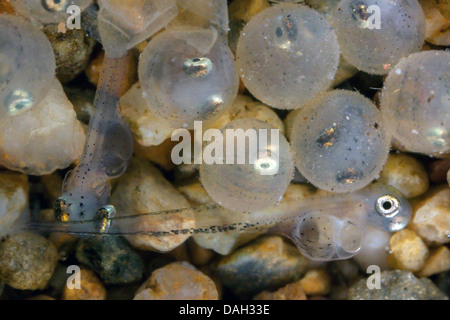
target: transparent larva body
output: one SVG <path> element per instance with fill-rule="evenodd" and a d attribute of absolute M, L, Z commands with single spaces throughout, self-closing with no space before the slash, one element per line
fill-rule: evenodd
<path fill-rule="evenodd" d="M 389 74 L 384 84 L 381 101 L 381 107 L 388 113 L 391 123 L 393 137 L 399 142 L 401 146 L 409 151 L 432 155 L 440 157 L 450 154 L 450 52 L 432 50 L 413 54 L 399 62 Z"/>
<path fill-rule="evenodd" d="M 329 22 L 318 12 L 304 5 L 286 4 L 278 4 L 261 12 L 250 20 L 243 30 L 239 39 L 236 54 L 236 64 L 241 77 L 246 87 L 256 98 L 273 107 L 281 109 L 297 109 L 312 99 L 321 92 L 329 88 L 334 78 L 339 62 L 339 48 L 336 36 Z"/>
<path fill-rule="evenodd" d="M 294 196 L 284 199 L 279 205 L 249 214 L 244 221 L 241 215 L 235 215 L 231 212 L 217 205 L 210 205 L 193 208 L 180 209 L 117 217 L 112 219 L 100 219 L 80 222 L 58 223 L 33 223 L 26 226 L 27 229 L 68 233 L 81 236 L 101 234 L 107 236 L 146 234 L 155 237 L 168 237 L 184 234 L 194 235 L 207 233 L 232 232 L 258 232 L 265 231 L 284 235 L 291 239 L 302 254 L 313 260 L 325 261 L 345 259 L 350 258 L 358 253 L 364 241 L 366 229 L 368 225 L 387 232 L 393 232 L 403 229 L 409 222 L 412 212 L 411 206 L 405 197 L 396 189 L 387 185 L 376 183 L 358 191 L 341 195 L 316 195 L 299 199 Z M 187 229 L 175 230 L 156 222 L 163 218 L 169 222 L 173 213 L 180 214 L 194 214 L 196 227 Z M 140 223 L 141 218 L 151 219 L 154 217 L 156 223 Z M 223 218 L 226 214 L 228 223 L 224 224 Z M 271 213 L 269 218 L 265 210 Z"/>
<path fill-rule="evenodd" d="M 309 182 L 322 189 L 335 192 L 351 192 L 362 188 L 369 184 L 380 172 L 387 158 L 390 147 L 390 135 L 386 127 L 383 115 L 372 102 L 357 92 L 341 90 L 333 90 L 298 111 L 293 122 L 290 138 L 296 166 Z"/>
<path fill-rule="evenodd" d="M 149 1 L 137 1 L 124 7 L 119 1 L 100 1 L 100 13 L 102 21 L 100 31 L 105 50 L 105 54 L 95 100 L 95 110 L 90 119 L 88 132 L 82 156 L 77 167 L 66 175 L 63 186 L 63 193 L 56 201 L 54 209 L 56 219 L 63 222 L 87 220 L 97 218 L 109 218 L 115 214 L 114 206 L 109 205 L 110 189 L 109 179 L 120 176 L 126 169 L 133 152 L 133 139 L 130 131 L 120 114 L 118 107 L 118 102 L 125 82 L 130 60 L 127 56 L 127 49 L 136 44 L 137 39 L 144 39 L 160 29 L 174 17 L 172 10 L 173 2 Z M 122 30 L 122 36 L 113 36 L 118 30 Z"/>
<path fill-rule="evenodd" d="M 289 145 L 285 137 L 269 125 L 255 119 L 245 118 L 232 121 L 221 129 L 223 137 L 222 143 L 224 152 L 222 164 L 218 163 L 208 164 L 204 162 L 200 165 L 200 179 L 205 189 L 213 200 L 225 208 L 235 211 L 244 212 L 251 212 L 265 208 L 275 204 L 280 201 L 293 176 L 293 163 Z"/>
<path fill-rule="evenodd" d="M 206 19 L 206 26 L 181 26 L 177 24 L 154 38 L 147 46 L 140 59 L 139 68 L 139 78 L 143 89 L 146 94 L 149 107 L 156 115 L 169 121 L 176 127 L 192 128 L 195 120 L 207 121 L 219 117 L 232 103 L 237 94 L 238 86 L 238 78 L 234 63 L 233 55 L 227 45 L 226 36 L 228 26 L 226 1 L 222 0 L 218 1 L 202 0 L 195 4 L 204 9 L 196 12 L 201 18 Z"/>
<path fill-rule="evenodd" d="M 425 18 L 421 7 L 417 0 L 341 0 L 333 17 L 332 23 L 338 37 L 341 52 L 346 61 L 363 71 L 373 74 L 387 74 L 396 63 L 404 56 L 420 50 L 424 42 L 425 36 Z"/>
<path fill-rule="evenodd" d="M 88 7 L 92 2 L 92 0 L 10 0 L 11 3 L 16 11 L 23 15 L 36 19 L 44 24 L 53 23 L 66 22 L 66 21 L 72 13 L 71 6 L 75 6 L 81 11 Z"/>
<path fill-rule="evenodd" d="M 46 93 L 46 86 L 53 81 L 55 74 L 55 60 L 52 47 L 43 32 L 36 27 L 18 17 L 10 15 L 0 15 L 0 117 L 13 116 L 24 112 L 39 103 L 44 97 Z"/>

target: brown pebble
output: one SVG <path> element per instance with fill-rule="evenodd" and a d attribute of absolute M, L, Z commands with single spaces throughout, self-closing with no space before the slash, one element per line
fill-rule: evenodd
<path fill-rule="evenodd" d="M 264 291 L 255 296 L 252 300 L 307 300 L 306 295 L 299 280 L 298 282 L 291 283 L 273 292 L 268 291 Z"/>
<path fill-rule="evenodd" d="M 330 293 L 331 287 L 331 277 L 326 271 L 319 269 L 315 270 L 309 270 L 305 275 L 299 282 L 304 291 L 308 295 L 315 296 L 326 295 Z"/>
<path fill-rule="evenodd" d="M 214 283 L 211 279 L 191 265 L 186 262 L 175 262 L 154 271 L 149 279 L 138 289 L 135 300 L 218 300 L 218 293 Z"/>
<path fill-rule="evenodd" d="M 71 289 L 65 284 L 64 289 L 62 295 L 63 300 L 106 300 L 106 291 L 103 285 L 99 279 L 94 272 L 81 266 L 80 271 L 80 289 L 75 288 Z"/>
<path fill-rule="evenodd" d="M 430 181 L 434 183 L 443 183 L 447 181 L 447 173 L 450 169 L 450 161 L 448 160 L 438 160 L 431 162 L 428 166 L 428 172 Z"/>
<path fill-rule="evenodd" d="M 439 248 L 435 249 L 425 263 L 422 269 L 416 274 L 421 277 L 428 277 L 434 274 L 436 274 L 450 270 L 450 250 L 445 246 L 440 246 Z"/>
<path fill-rule="evenodd" d="M 429 252 L 428 248 L 419 236 L 414 231 L 406 229 L 403 229 L 392 236 L 390 240 L 390 254 L 387 258 L 389 265 L 396 269 L 405 270 L 415 272 L 421 269 L 427 259 Z"/>

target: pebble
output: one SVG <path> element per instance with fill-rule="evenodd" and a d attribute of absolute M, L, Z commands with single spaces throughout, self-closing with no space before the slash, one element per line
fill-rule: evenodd
<path fill-rule="evenodd" d="M 0 14 L 15 14 L 15 10 L 14 9 L 10 3 L 9 0 L 0 0 Z"/>
<path fill-rule="evenodd" d="M 72 80 L 85 69 L 89 62 L 90 56 L 96 43 L 95 40 L 86 35 L 85 31 L 81 29 L 66 29 L 64 33 L 58 31 L 58 24 L 49 24 L 44 26 L 43 30 L 50 42 L 53 48 L 56 62 L 56 76 L 62 83 L 66 83 Z"/>
<path fill-rule="evenodd" d="M 381 283 L 381 289 L 377 290 L 368 288 L 366 279 L 363 279 L 354 284 L 349 290 L 349 300 L 448 300 L 448 298 L 432 281 L 427 278 L 417 278 L 409 271 L 396 270 L 392 271 L 384 271 L 380 273 Z"/>
<path fill-rule="evenodd" d="M 280 134 L 284 134 L 284 124 L 275 111 L 266 105 L 246 95 L 238 95 L 233 102 L 232 107 L 217 119 L 212 122 L 205 124 L 203 127 L 204 131 L 209 128 L 215 128 L 219 129 L 233 120 L 245 118 L 253 118 L 267 123 L 275 128 L 280 130 Z"/>
<path fill-rule="evenodd" d="M 389 265 L 396 269 L 407 270 L 413 272 L 419 271 L 421 269 L 429 255 L 429 251 L 427 246 L 422 240 L 413 230 L 404 229 L 397 232 L 390 238 L 390 253 L 387 258 Z"/>
<path fill-rule="evenodd" d="M 450 19 L 450 1 L 446 0 L 434 0 L 434 2 L 437 6 L 438 9 L 443 16 L 447 18 L 445 19 Z"/>
<path fill-rule="evenodd" d="M 329 294 L 331 290 L 331 278 L 330 274 L 326 271 L 321 269 L 315 269 L 311 270 L 308 270 L 304 276 L 299 282 L 300 285 L 304 292 L 309 296 L 320 296 Z"/>
<path fill-rule="evenodd" d="M 449 297 L 450 297 L 450 271 L 448 271 L 438 275 L 436 282 L 437 286 Z"/>
<path fill-rule="evenodd" d="M 55 172 L 53 173 L 48 175 L 44 175 L 40 177 L 40 180 L 44 187 L 45 196 L 47 203 L 51 205 L 52 207 L 56 200 L 61 194 L 63 180 L 59 172 Z"/>
<path fill-rule="evenodd" d="M 216 273 L 222 283 L 240 297 L 247 298 L 265 290 L 273 290 L 300 279 L 304 274 L 307 264 L 307 259 L 301 255 L 296 247 L 279 236 L 272 235 L 262 237 L 239 249 L 230 255 L 222 258 L 218 263 L 216 269 Z"/>
<path fill-rule="evenodd" d="M 144 270 L 144 262 L 140 255 L 131 248 L 126 241 L 119 237 L 104 237 L 98 236 L 79 240 L 76 250 L 76 257 L 79 262 L 87 266 L 98 274 L 106 284 L 126 284 L 136 282 L 142 278 Z"/>
<path fill-rule="evenodd" d="M 172 141 L 169 139 L 167 139 L 160 144 L 147 147 L 143 146 L 139 144 L 135 144 L 134 152 L 136 156 L 150 160 L 152 163 L 156 164 L 166 171 L 170 171 L 174 169 L 175 165 L 172 160 L 171 155 L 173 147 L 179 143 L 178 141 Z"/>
<path fill-rule="evenodd" d="M 92 88 L 82 88 L 69 86 L 65 86 L 64 90 L 68 98 L 72 104 L 75 111 L 77 115 L 77 119 L 83 123 L 88 124 L 91 116 L 94 110 L 93 102 L 94 102 L 96 91 Z"/>
<path fill-rule="evenodd" d="M 167 120 L 158 117 L 154 114 L 151 111 L 146 100 L 145 95 L 139 82 L 137 82 L 120 98 L 120 110 L 122 115 L 132 131 L 134 137 L 138 143 L 144 146 L 154 146 L 159 145 L 167 139 L 171 137 L 172 133 L 176 128 L 171 125 Z"/>
<path fill-rule="evenodd" d="M 429 185 L 428 176 L 423 165 L 417 159 L 405 154 L 396 154 L 394 153 L 389 155 L 386 163 L 380 175 L 380 181 L 390 185 L 396 188 L 408 198 L 412 198 L 424 194 L 428 189 Z"/>
<path fill-rule="evenodd" d="M 432 162 L 427 166 L 430 181 L 437 184 L 445 183 L 447 180 L 447 173 L 450 173 L 450 160 L 436 160 Z"/>
<path fill-rule="evenodd" d="M 193 264 L 197 266 L 201 266 L 206 265 L 211 262 L 211 261 L 215 256 L 215 254 L 213 250 L 207 249 L 204 248 L 199 245 L 198 245 L 196 241 L 192 239 L 190 239 L 186 242 L 189 255 L 190 259 Z"/>
<path fill-rule="evenodd" d="M 148 280 L 144 282 L 137 292 L 134 300 L 218 300 L 218 293 L 215 284 L 211 279 L 187 262 L 174 262 L 154 271 Z"/>
<path fill-rule="evenodd" d="M 444 272 L 450 270 L 450 250 L 445 246 L 441 246 L 432 252 L 422 268 L 419 272 L 417 276 L 424 277 L 428 277 L 432 275 Z"/>
<path fill-rule="evenodd" d="M 288 284 L 285 286 L 273 292 L 269 291 L 264 291 L 260 293 L 253 297 L 253 300 L 307 300 L 306 294 L 302 288 L 300 281 L 296 281 L 296 282 Z"/>
<path fill-rule="evenodd" d="M 67 168 L 75 159 L 80 157 L 84 146 L 85 136 L 81 123 L 76 119 L 76 115 L 71 104 L 65 95 L 59 81 L 55 80 L 48 87 L 48 94 L 41 102 L 29 110 L 20 114 L 0 119 L 0 165 L 12 170 L 19 171 L 31 175 L 40 175 L 49 174 L 57 169 Z"/>
<path fill-rule="evenodd" d="M 20 233 L 6 237 L 0 244 L 0 279 L 13 288 L 21 290 L 41 290 L 46 287 L 56 267 L 58 258 L 57 251 L 51 243 L 45 238 L 39 235 L 30 233 Z"/>
<path fill-rule="evenodd" d="M 152 212 L 190 207 L 186 200 L 162 175 L 156 168 L 152 166 L 148 160 L 137 158 L 133 158 L 127 171 L 117 182 L 117 186 L 113 192 L 111 198 L 112 204 L 116 206 L 117 211 L 119 215 L 126 215 Z M 160 237 L 154 237 L 143 234 L 142 235 L 130 236 L 126 237 L 132 245 L 141 249 L 163 252 L 171 251 L 185 241 L 190 235 L 182 234 L 176 236 Z M 139 222 L 140 226 L 148 225 L 149 230 L 158 230 L 161 226 L 161 230 L 193 228 L 195 224 L 193 217 L 188 215 L 185 213 L 175 213 L 168 216 L 156 216 L 144 217 Z"/>
<path fill-rule="evenodd" d="M 425 16 L 426 22 L 426 41 L 435 45 L 444 46 L 450 46 L 450 22 L 448 14 L 446 19 L 439 10 L 433 0 L 420 0 Z"/>
<path fill-rule="evenodd" d="M 106 290 L 103 285 L 94 272 L 84 267 L 80 267 L 80 289 L 75 288 L 71 289 L 65 284 L 64 289 L 62 295 L 62 300 L 106 300 Z"/>
<path fill-rule="evenodd" d="M 435 244 L 444 244 L 450 242 L 450 188 L 444 185 L 432 189 L 423 196 L 412 201 L 413 213 L 413 217 L 409 225 L 422 239 L 428 243 Z"/>
<path fill-rule="evenodd" d="M 28 206 L 28 180 L 26 175 L 5 171 L 0 171 L 0 237 L 7 234 L 10 230 L 12 225 L 17 221 L 21 214 Z"/>

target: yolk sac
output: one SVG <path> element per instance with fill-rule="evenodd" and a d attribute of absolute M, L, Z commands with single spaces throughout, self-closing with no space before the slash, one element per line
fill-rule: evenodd
<path fill-rule="evenodd" d="M 421 7 L 417 0 L 341 0 L 333 17 L 332 23 L 337 35 L 341 52 L 346 61 L 363 71 L 373 74 L 387 74 L 396 63 L 404 56 L 420 50 L 424 42 L 425 36 L 425 18 Z"/>
<path fill-rule="evenodd" d="M 249 21 L 243 30 L 239 39 L 236 54 L 236 63 L 242 80 L 247 88 L 256 98 L 273 107 L 281 109 L 297 109 L 312 99 L 321 92 L 329 88 L 334 78 L 339 62 L 339 48 L 336 36 L 328 21 L 316 11 L 304 5 L 286 4 L 280 4 L 264 10 Z"/>
<path fill-rule="evenodd" d="M 11 3 L 16 11 L 25 16 L 34 18 L 45 24 L 52 23 L 66 22 L 72 12 L 71 11 L 67 12 L 70 6 L 75 5 L 82 11 L 92 3 L 92 0 L 10 0 Z"/>
<path fill-rule="evenodd" d="M 47 91 L 46 86 L 53 81 L 55 74 L 55 61 L 52 47 L 43 32 L 36 27 L 18 17 L 10 15 L 0 15 L 0 116 L 14 116 L 24 112 L 40 102 L 44 97 Z"/>
<path fill-rule="evenodd" d="M 390 72 L 384 84 L 381 101 L 381 107 L 386 110 L 392 122 L 391 126 L 393 138 L 404 148 L 410 151 L 439 157 L 450 153 L 450 52 L 432 50 L 413 54 L 402 60 Z"/>
<path fill-rule="evenodd" d="M 380 172 L 387 158 L 390 147 L 390 135 L 387 131 L 383 115 L 372 102 L 360 94 L 355 92 L 340 90 L 334 90 L 317 99 L 298 111 L 294 118 L 290 137 L 296 165 L 302 175 L 315 186 L 325 190 L 337 192 L 348 192 L 360 189 L 369 184 Z"/>
<path fill-rule="evenodd" d="M 194 120 L 205 121 L 214 119 L 220 116 L 232 103 L 237 94 L 239 79 L 235 69 L 234 60 L 226 41 L 227 22 L 222 21 L 221 17 L 226 10 L 226 1 L 222 0 L 207 1 L 199 1 L 205 4 L 204 8 L 208 9 L 203 14 L 211 19 L 207 21 L 208 27 L 200 26 L 180 26 L 176 24 L 150 41 L 140 58 L 139 69 L 139 78 L 143 89 L 146 94 L 148 104 L 151 111 L 160 117 L 168 120 L 173 126 L 192 128 Z"/>
<path fill-rule="evenodd" d="M 200 179 L 205 189 L 214 201 L 227 209 L 240 212 L 250 212 L 262 209 L 275 204 L 280 201 L 293 176 L 293 163 L 289 145 L 285 137 L 279 134 L 278 129 L 273 129 L 266 123 L 253 119 L 239 119 L 230 122 L 221 129 L 223 136 L 223 141 L 219 142 L 223 148 L 222 164 L 206 164 L 205 162 L 200 165 Z M 236 138 L 229 133 L 236 133 Z M 248 139 L 244 138 L 248 133 Z M 203 155 L 205 157 L 206 146 Z"/>

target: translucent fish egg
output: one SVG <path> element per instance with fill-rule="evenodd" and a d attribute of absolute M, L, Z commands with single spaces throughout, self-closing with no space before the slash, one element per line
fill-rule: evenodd
<path fill-rule="evenodd" d="M 321 92 L 329 88 L 334 78 L 339 62 L 339 48 L 336 36 L 329 22 L 318 12 L 306 6 L 286 3 L 277 5 L 264 10 L 250 20 L 243 30 L 238 42 L 236 57 L 237 68 L 246 87 L 256 98 L 273 107 L 281 109 L 294 109 L 298 108 L 312 99 Z"/>
<path fill-rule="evenodd" d="M 21 113 L 29 109 L 42 100 L 47 91 L 46 87 L 51 83 L 55 75 L 55 61 L 52 47 L 43 32 L 36 27 L 18 17 L 9 15 L 0 15 L 0 116 L 9 115 L 13 116 Z"/>
<path fill-rule="evenodd" d="M 72 13 L 72 9 L 67 12 L 71 5 L 77 6 L 81 11 L 88 7 L 92 0 L 10 0 L 16 11 L 26 16 L 30 16 L 37 19 L 43 23 L 52 23 L 65 22 L 69 17 Z"/>
<path fill-rule="evenodd" d="M 342 0 L 339 4 L 332 23 L 337 35 L 342 54 L 346 61 L 363 71 L 373 74 L 387 74 L 392 67 L 404 56 L 420 50 L 424 42 L 426 25 L 423 11 L 417 0 Z"/>
<path fill-rule="evenodd" d="M 238 86 L 238 77 L 231 52 L 224 42 L 224 38 L 218 37 L 216 29 L 199 30 L 168 30 L 158 35 L 148 44 L 141 57 L 139 67 L 139 77 L 150 108 L 156 114 L 168 120 L 175 126 L 192 128 L 194 120 L 210 120 L 216 118 L 230 106 L 237 94 Z"/>
<path fill-rule="evenodd" d="M 327 93 L 298 111 L 293 122 L 291 134 L 291 145 L 293 149 L 296 166 L 306 179 L 319 188 L 330 191 L 339 192 L 351 192 L 362 188 L 369 184 L 380 172 L 387 158 L 390 146 L 390 137 L 385 128 L 382 114 L 372 102 L 357 92 L 337 90 Z"/>
<path fill-rule="evenodd" d="M 381 107 L 386 110 L 392 120 L 392 135 L 399 142 L 401 146 L 409 151 L 433 155 L 450 154 L 450 52 L 432 50 L 413 54 L 399 62 L 389 74 L 384 84 L 381 101 Z"/>
<path fill-rule="evenodd" d="M 253 212 L 275 204 L 281 199 L 293 176 L 294 167 L 289 145 L 285 137 L 269 125 L 255 119 L 245 118 L 232 121 L 222 128 L 223 142 L 219 142 L 224 151 L 221 157 L 223 163 L 206 164 L 205 153 L 209 147 L 205 146 L 203 155 L 204 161 L 200 166 L 200 179 L 205 189 L 213 200 L 227 209 L 239 212 Z M 253 137 L 245 140 L 244 133 Z M 236 139 L 231 134 L 233 132 L 240 138 Z M 244 146 L 241 141 L 247 141 Z M 234 142 L 234 147 L 229 145 Z M 251 154 L 254 161 L 251 161 Z"/>

